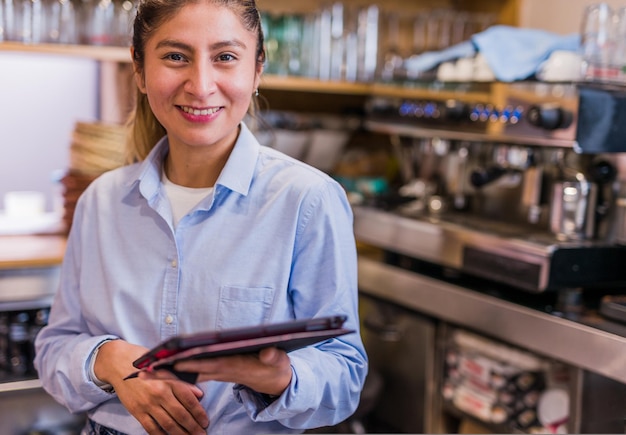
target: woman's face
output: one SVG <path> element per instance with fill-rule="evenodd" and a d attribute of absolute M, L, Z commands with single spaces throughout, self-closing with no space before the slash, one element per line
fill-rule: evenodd
<path fill-rule="evenodd" d="M 202 1 L 184 7 L 170 20 L 157 29 L 146 43 L 144 69 L 142 74 L 136 74 L 136 81 L 141 91 L 146 94 L 154 114 L 167 131 L 171 147 L 186 146 L 197 147 L 215 144 L 230 148 L 236 138 L 239 124 L 247 112 L 252 95 L 258 86 L 261 70 L 256 58 L 257 35 L 245 29 L 236 15 L 227 8 Z"/>

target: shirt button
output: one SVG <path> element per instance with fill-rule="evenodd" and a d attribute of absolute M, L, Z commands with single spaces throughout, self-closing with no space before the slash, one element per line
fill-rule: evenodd
<path fill-rule="evenodd" d="M 172 315 L 167 315 L 165 318 L 165 323 L 169 325 L 173 323 L 174 319 Z"/>
<path fill-rule="evenodd" d="M 177 260 L 172 260 L 171 265 L 174 268 L 178 267 L 177 266 Z"/>

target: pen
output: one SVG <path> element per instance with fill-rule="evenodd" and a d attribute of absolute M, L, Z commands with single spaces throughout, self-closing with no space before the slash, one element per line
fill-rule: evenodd
<path fill-rule="evenodd" d="M 178 377 L 179 379 L 192 384 L 196 383 L 198 377 L 198 373 L 190 372 L 182 372 L 174 370 L 172 366 L 165 365 L 157 368 L 158 369 L 164 369 L 169 371 Z M 123 378 L 123 380 L 133 379 L 138 377 L 139 373 L 143 371 L 151 371 L 155 369 L 149 366 L 149 368 L 141 370 L 136 371 Z"/>
<path fill-rule="evenodd" d="M 141 371 L 136 371 L 123 378 L 123 380 L 134 379 L 132 378 L 137 378 L 140 372 Z"/>

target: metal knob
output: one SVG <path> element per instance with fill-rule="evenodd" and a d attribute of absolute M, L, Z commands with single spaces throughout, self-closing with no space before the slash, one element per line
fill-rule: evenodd
<path fill-rule="evenodd" d="M 573 116 L 570 112 L 558 106 L 551 104 L 544 104 L 542 105 L 535 105 L 528 109 L 527 116 L 528 122 L 534 126 L 548 130 L 553 130 L 561 128 L 567 128 L 572 122 Z"/>

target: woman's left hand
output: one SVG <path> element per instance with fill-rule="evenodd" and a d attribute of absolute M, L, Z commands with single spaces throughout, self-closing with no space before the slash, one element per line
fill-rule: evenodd
<path fill-rule="evenodd" d="M 258 354 L 248 354 L 183 361 L 174 365 L 176 371 L 199 373 L 198 382 L 208 381 L 212 380 L 235 383 L 243 385 L 257 392 L 272 395 L 280 395 L 290 383 L 292 375 L 290 360 L 285 351 L 272 347 L 261 350 Z M 154 377 L 164 379 L 172 378 L 172 374 L 165 370 L 156 370 L 149 373 L 144 371 L 140 376 L 144 378 Z"/>

